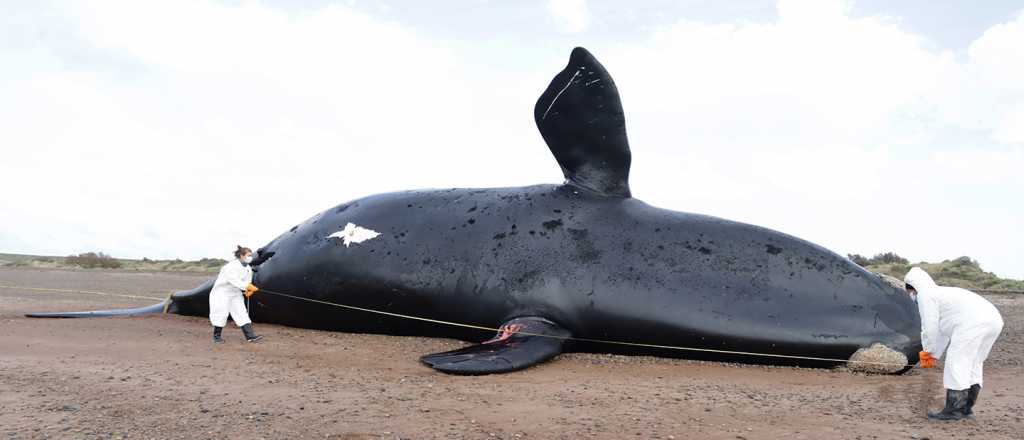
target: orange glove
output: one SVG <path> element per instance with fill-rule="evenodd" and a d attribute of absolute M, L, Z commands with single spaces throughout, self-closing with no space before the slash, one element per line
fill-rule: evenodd
<path fill-rule="evenodd" d="M 929 352 L 925 351 L 921 351 L 919 354 L 921 368 L 935 368 L 936 359 Z"/>
<path fill-rule="evenodd" d="M 251 296 L 259 290 L 254 284 L 250 283 L 246 288 L 244 295 L 247 298 L 251 297 Z"/>

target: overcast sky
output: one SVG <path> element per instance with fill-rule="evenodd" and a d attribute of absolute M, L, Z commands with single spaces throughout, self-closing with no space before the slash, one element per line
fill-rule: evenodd
<path fill-rule="evenodd" d="M 935 261 L 969 255 L 999 275 L 1024 279 L 1024 16 L 1019 1 L 960 2 L 787 0 L 777 1 L 417 1 L 122 1 L 0 1 L 0 252 L 64 255 L 98 250 L 122 257 L 178 258 L 227 257 L 236 243 L 258 247 L 312 215 L 338 203 L 376 193 L 415 188 L 512 186 L 560 182 L 563 177 L 532 122 L 533 103 L 576 45 L 589 48 L 613 74 L 622 96 L 633 155 L 631 182 L 634 196 L 654 205 L 762 225 L 824 245 L 840 254 L 895 251 L 913 260 Z"/>

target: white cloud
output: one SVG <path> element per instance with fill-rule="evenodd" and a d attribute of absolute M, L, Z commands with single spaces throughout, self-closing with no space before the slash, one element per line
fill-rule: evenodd
<path fill-rule="evenodd" d="M 998 118 L 994 129 L 992 132 L 992 139 L 1003 143 L 1024 145 L 1024 104 L 1018 104 L 1014 106 L 1006 109 Z"/>
<path fill-rule="evenodd" d="M 21 231 L 22 240 L 59 253 L 100 249 L 120 255 L 192 257 L 226 253 L 234 243 L 258 245 L 312 213 L 342 201 L 372 193 L 412 187 L 458 185 L 457 175 L 471 176 L 485 185 L 528 183 L 544 173 L 496 176 L 484 170 L 455 173 L 433 172 L 438 164 L 485 161 L 495 149 L 535 135 L 525 120 L 519 135 L 493 137 L 510 119 L 503 116 L 475 118 L 481 101 L 493 97 L 492 86 L 468 79 L 474 73 L 447 48 L 407 30 L 340 7 L 330 7 L 313 14 L 292 14 L 252 4 L 229 6 L 196 2 L 165 4 L 109 1 L 66 5 L 59 12 L 76 25 L 67 41 L 39 41 L 4 50 L 0 80 L 0 130 L 5 159 L 0 181 L 4 187 L 30 186 L 4 195 L 5 227 Z M 74 53 L 95 52 L 136 67 L 127 71 L 121 65 L 79 66 L 61 48 L 75 44 Z M 51 225 L 64 221 L 77 225 L 82 233 L 53 236 L 31 218 Z M 30 41 L 39 29 L 6 27 L 13 35 Z M 356 155 L 371 163 L 354 169 L 338 164 Z M 54 11 L 43 11 L 35 19 L 55 27 L 65 20 L 46 21 Z M 511 156 L 505 163 L 514 169 L 519 158 Z"/>
<path fill-rule="evenodd" d="M 150 3 L 103 1 L 0 13 L 0 177 L 3 250 L 62 254 L 98 250 L 121 256 L 178 257 L 226 256 L 235 244 L 260 245 L 309 216 L 336 203 L 374 193 L 419 187 L 506 186 L 560 181 L 560 174 L 531 121 L 533 101 L 565 61 L 540 54 L 511 61 L 498 49 L 488 58 L 397 24 L 339 6 L 294 13 L 246 2 L 235 5 L 199 2 Z M 844 252 L 898 251 L 913 259 L 944 259 L 969 254 L 1000 274 L 1024 277 L 1024 235 L 1018 232 L 1024 208 L 1013 202 L 1024 192 L 1024 82 L 1024 18 L 1017 16 L 984 32 L 964 54 L 942 51 L 888 17 L 851 17 L 849 1 L 780 1 L 778 21 L 706 23 L 683 20 L 654 31 L 644 41 L 590 47 L 614 75 L 623 98 L 634 157 L 631 187 L 636 197 L 658 206 L 711 214 L 775 228 Z M 548 11 L 570 32 L 584 31 L 592 19 L 584 2 L 550 2 Z M 905 206 L 912 198 L 922 208 L 911 214 Z"/>
<path fill-rule="evenodd" d="M 972 65 L 979 69 L 980 79 L 985 81 L 988 86 L 1003 91 L 1024 92 L 1024 81 L 1019 80 L 1024 77 L 1024 51 L 1021 51 L 1021 43 L 1024 39 L 1024 12 L 1020 12 L 1013 21 L 995 25 L 987 30 L 969 46 L 968 51 Z"/>
<path fill-rule="evenodd" d="M 589 25 L 591 18 L 587 7 L 586 0 L 549 0 L 547 4 L 548 9 L 554 19 L 565 33 L 576 33 L 584 31 Z"/>
<path fill-rule="evenodd" d="M 850 18 L 848 2 L 784 1 L 779 3 L 780 20 L 768 23 L 709 24 L 684 20 L 655 32 L 647 42 L 620 45 L 603 56 L 623 95 L 634 153 L 633 194 L 656 204 L 690 211 L 705 212 L 776 228 L 815 241 L 837 251 L 867 253 L 893 249 L 913 259 L 939 260 L 965 254 L 981 260 L 991 270 L 1024 278 L 1020 251 L 1006 251 L 1024 247 L 1024 237 L 1005 221 L 1007 209 L 1024 219 L 1024 209 L 1006 205 L 1024 192 L 1024 147 L 1018 110 L 1024 101 L 1018 90 L 1020 76 L 1002 75 L 1017 68 L 1024 44 L 1016 33 L 1022 19 L 993 27 L 975 42 L 965 60 L 952 53 L 934 50 L 929 43 L 885 17 Z M 908 200 L 917 200 L 918 212 L 907 212 Z M 1016 260 L 1006 259 L 1007 252 L 1019 255 Z"/>

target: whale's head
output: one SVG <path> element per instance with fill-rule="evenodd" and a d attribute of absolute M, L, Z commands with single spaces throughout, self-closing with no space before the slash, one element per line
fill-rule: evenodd
<path fill-rule="evenodd" d="M 823 311 L 828 310 L 830 318 L 821 322 L 820 329 L 834 329 L 839 341 L 846 339 L 858 349 L 848 358 L 851 369 L 870 372 L 901 372 L 918 362 L 918 354 L 921 349 L 921 332 L 920 319 L 916 303 L 906 293 L 902 282 L 890 276 L 872 272 L 839 255 L 831 254 L 832 265 L 821 273 L 835 288 L 818 297 L 823 300 L 819 306 Z"/>
<path fill-rule="evenodd" d="M 368 272 L 366 266 L 375 264 L 376 259 L 366 258 L 366 250 L 374 251 L 369 245 L 379 242 L 381 233 L 363 225 L 352 223 L 344 213 L 352 203 L 345 203 L 320 213 L 288 230 L 270 242 L 255 251 L 251 265 L 254 271 L 254 283 L 261 289 L 305 297 L 329 294 L 336 295 L 342 288 Z"/>
<path fill-rule="evenodd" d="M 889 349 L 891 353 L 879 350 L 865 350 L 859 353 L 865 356 L 873 354 L 881 355 L 886 359 L 895 359 L 894 353 L 899 353 L 905 356 L 907 363 L 912 365 L 918 362 L 918 355 L 921 349 L 921 325 L 917 305 L 911 297 L 905 293 L 903 283 L 895 278 L 884 274 L 870 273 L 871 278 L 877 277 L 880 282 L 881 286 L 877 288 L 883 292 L 882 300 L 876 301 L 872 307 L 882 324 L 889 329 L 890 334 L 880 339 L 877 344 Z M 880 364 L 876 364 L 873 368 L 877 369 Z M 876 288 L 873 281 L 871 289 Z M 870 365 L 867 370 L 872 371 Z"/>

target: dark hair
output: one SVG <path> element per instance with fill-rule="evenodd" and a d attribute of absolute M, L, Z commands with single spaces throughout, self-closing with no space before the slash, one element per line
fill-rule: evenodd
<path fill-rule="evenodd" d="M 251 249 L 238 245 L 236 250 L 234 252 L 234 256 L 237 258 L 241 258 L 241 256 L 247 253 L 252 253 Z"/>

